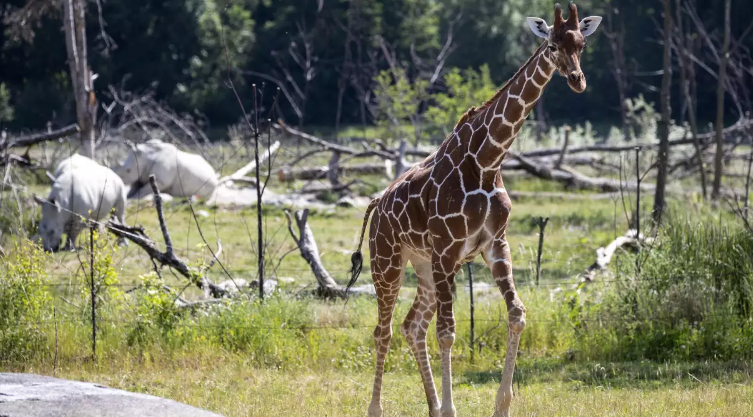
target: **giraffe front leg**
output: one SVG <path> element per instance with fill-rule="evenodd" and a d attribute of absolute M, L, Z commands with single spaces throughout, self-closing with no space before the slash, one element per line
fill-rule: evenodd
<path fill-rule="evenodd" d="M 428 404 L 430 417 L 440 417 L 440 404 L 435 386 L 427 349 L 426 338 L 428 327 L 436 310 L 436 297 L 432 272 L 431 263 L 427 261 L 411 261 L 418 277 L 418 286 L 415 300 L 401 327 L 401 332 L 408 342 L 416 360 L 422 379 Z"/>
<path fill-rule="evenodd" d="M 501 383 L 496 396 L 494 417 L 509 417 L 510 405 L 513 397 L 512 382 L 520 339 L 521 335 L 526 323 L 526 310 L 516 291 L 513 280 L 510 250 L 504 235 L 493 241 L 490 248 L 484 254 L 484 258 L 505 300 L 508 312 L 508 343 Z"/>
<path fill-rule="evenodd" d="M 458 260 L 459 249 L 463 246 L 459 243 L 446 249 L 443 254 L 434 253 L 432 261 L 432 266 L 437 298 L 437 322 L 436 326 L 438 342 L 440 348 L 442 377 L 442 403 L 440 411 L 442 417 L 456 417 L 456 409 L 453 402 L 451 360 L 451 349 L 455 340 L 455 320 L 453 308 L 453 295 L 452 291 L 455 275 L 461 265 Z"/>

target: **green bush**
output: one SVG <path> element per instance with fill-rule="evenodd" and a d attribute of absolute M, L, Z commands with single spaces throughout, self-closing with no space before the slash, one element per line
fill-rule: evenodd
<path fill-rule="evenodd" d="M 175 304 L 175 296 L 163 290 L 164 280 L 154 272 L 139 276 L 141 287 L 137 292 L 135 306 L 133 310 L 133 319 L 126 337 L 129 346 L 137 346 L 142 349 L 155 340 L 154 330 L 163 335 L 168 335 L 174 328 L 180 316 Z"/>
<path fill-rule="evenodd" d="M 595 313 L 603 323 L 588 338 L 577 340 L 582 353 L 593 358 L 675 360 L 722 359 L 727 360 L 750 359 L 753 355 L 753 315 L 751 311 L 753 300 L 753 235 L 743 229 L 732 226 L 720 226 L 715 223 L 672 219 L 662 230 L 655 244 L 641 253 L 641 269 L 639 274 L 635 274 L 635 262 L 621 262 L 618 271 L 619 280 L 612 290 L 605 294 L 603 304 Z"/>
<path fill-rule="evenodd" d="M 0 270 L 3 278 L 0 282 L 0 362 L 9 361 L 27 361 L 46 351 L 45 327 L 49 324 L 51 313 L 48 307 L 51 299 L 47 286 L 48 277 L 45 271 L 47 255 L 31 242 L 17 244 L 8 256 L 0 260 Z"/>
<path fill-rule="evenodd" d="M 10 93 L 5 84 L 0 82 L 0 123 L 13 121 L 14 115 L 14 110 L 10 103 Z"/>

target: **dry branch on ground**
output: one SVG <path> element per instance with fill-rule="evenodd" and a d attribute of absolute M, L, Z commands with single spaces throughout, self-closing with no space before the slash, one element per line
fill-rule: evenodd
<path fill-rule="evenodd" d="M 164 252 L 159 250 L 156 243 L 147 235 L 142 226 L 128 226 L 120 224 L 113 220 L 108 221 L 106 228 L 116 236 L 128 239 L 143 249 L 153 261 L 159 263 L 160 266 L 167 266 L 177 271 L 204 292 L 206 297 L 220 298 L 229 295 L 229 291 L 211 282 L 205 275 L 206 271 L 216 263 L 218 257 L 222 251 L 222 246 L 218 240 L 218 251 L 214 253 L 213 259 L 203 268 L 192 268 L 175 254 L 172 242 L 165 219 L 162 206 L 162 198 L 156 184 L 153 174 L 150 178 L 150 184 L 153 191 L 154 206 L 157 212 L 161 231 L 167 248 Z"/>
<path fill-rule="evenodd" d="M 307 222 L 309 210 L 307 209 L 297 211 L 293 214 L 288 210 L 284 210 L 288 220 L 288 230 L 291 236 L 296 243 L 301 255 L 309 265 L 317 281 L 318 286 L 315 292 L 318 296 L 326 298 L 345 298 L 348 293 L 344 286 L 338 285 L 323 265 L 320 257 L 318 247 L 315 241 L 313 232 Z M 351 288 L 349 292 L 356 294 L 373 294 L 373 288 L 369 285 L 356 288 Z M 293 227 L 293 219 L 298 229 L 297 235 Z"/>

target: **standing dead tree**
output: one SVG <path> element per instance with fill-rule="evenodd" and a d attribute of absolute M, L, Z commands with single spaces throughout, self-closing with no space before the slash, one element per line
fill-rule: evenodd
<path fill-rule="evenodd" d="M 671 0 L 663 0 L 664 6 L 663 51 L 663 71 L 661 91 L 661 119 L 658 124 L 659 148 L 657 167 L 657 171 L 656 185 L 652 215 L 654 223 L 658 227 L 665 207 L 665 192 L 667 179 L 669 160 L 669 130 L 671 121 L 670 94 L 672 71 L 672 25 Z"/>
<path fill-rule="evenodd" d="M 65 39 L 71 79 L 76 105 L 77 120 L 80 131 L 80 154 L 94 158 L 97 101 L 94 93 L 93 84 L 94 77 L 88 65 L 87 52 L 87 46 L 85 26 L 86 0 L 62 0 Z"/>
<path fill-rule="evenodd" d="M 682 8 L 681 0 L 675 0 L 676 13 L 674 31 L 675 35 L 673 46 L 677 54 L 677 59 L 680 77 L 680 89 L 683 106 L 687 111 L 689 125 L 695 151 L 695 158 L 697 161 L 700 174 L 700 178 L 702 194 L 705 200 L 707 197 L 707 188 L 706 173 L 704 167 L 702 144 L 698 135 L 698 129 L 696 115 L 696 105 L 692 91 L 695 84 L 695 70 L 693 61 L 690 58 L 688 51 L 692 50 L 694 41 L 692 37 L 687 35 L 684 30 Z M 684 114 L 683 110 L 680 114 Z"/>
<path fill-rule="evenodd" d="M 602 29 L 609 42 L 612 56 L 610 69 L 615 79 L 618 94 L 620 102 L 620 111 L 623 133 L 625 140 L 631 141 L 632 137 L 629 114 L 627 106 L 627 94 L 630 89 L 625 52 L 625 36 L 626 32 L 624 22 L 620 17 L 619 23 L 614 22 L 621 11 L 613 5 L 608 5 L 607 22 L 607 28 Z"/>
<path fill-rule="evenodd" d="M 720 197 L 721 182 L 723 174 L 723 139 L 724 111 L 724 104 L 727 66 L 729 58 L 730 28 L 731 0 L 725 0 L 724 13 L 724 38 L 721 53 L 721 59 L 717 87 L 717 111 L 715 127 L 716 137 L 716 150 L 714 164 L 714 179 L 712 191 L 712 198 L 716 200 Z"/>

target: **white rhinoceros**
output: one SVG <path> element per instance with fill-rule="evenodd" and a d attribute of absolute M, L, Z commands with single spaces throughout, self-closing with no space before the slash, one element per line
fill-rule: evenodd
<path fill-rule="evenodd" d="M 42 219 L 39 225 L 39 233 L 44 249 L 50 251 L 56 251 L 59 247 L 63 232 L 67 234 L 66 249 L 74 246 L 77 237 L 86 224 L 86 220 L 98 221 L 109 218 L 112 211 L 119 222 L 124 224 L 124 219 L 126 207 L 126 188 L 121 178 L 111 170 L 90 160 L 93 164 L 86 163 L 85 165 L 64 167 L 56 178 L 47 200 L 34 195 L 35 201 L 42 206 Z M 120 239 L 119 243 L 123 244 L 127 243 L 124 239 Z"/>
<path fill-rule="evenodd" d="M 173 145 L 157 140 L 151 140 L 132 148 L 125 162 L 114 170 L 130 188 L 127 198 L 144 198 L 152 193 L 149 183 L 149 176 L 154 175 L 159 191 L 177 197 L 188 197 L 197 196 L 203 199 L 207 199 L 213 194 L 219 183 L 219 179 L 214 169 L 202 156 L 181 151 Z"/>
<path fill-rule="evenodd" d="M 57 166 L 52 178 L 53 182 L 58 177 L 66 170 L 76 168 L 95 167 L 103 167 L 95 161 L 85 156 L 78 154 L 74 154 L 71 156 L 61 161 Z"/>

